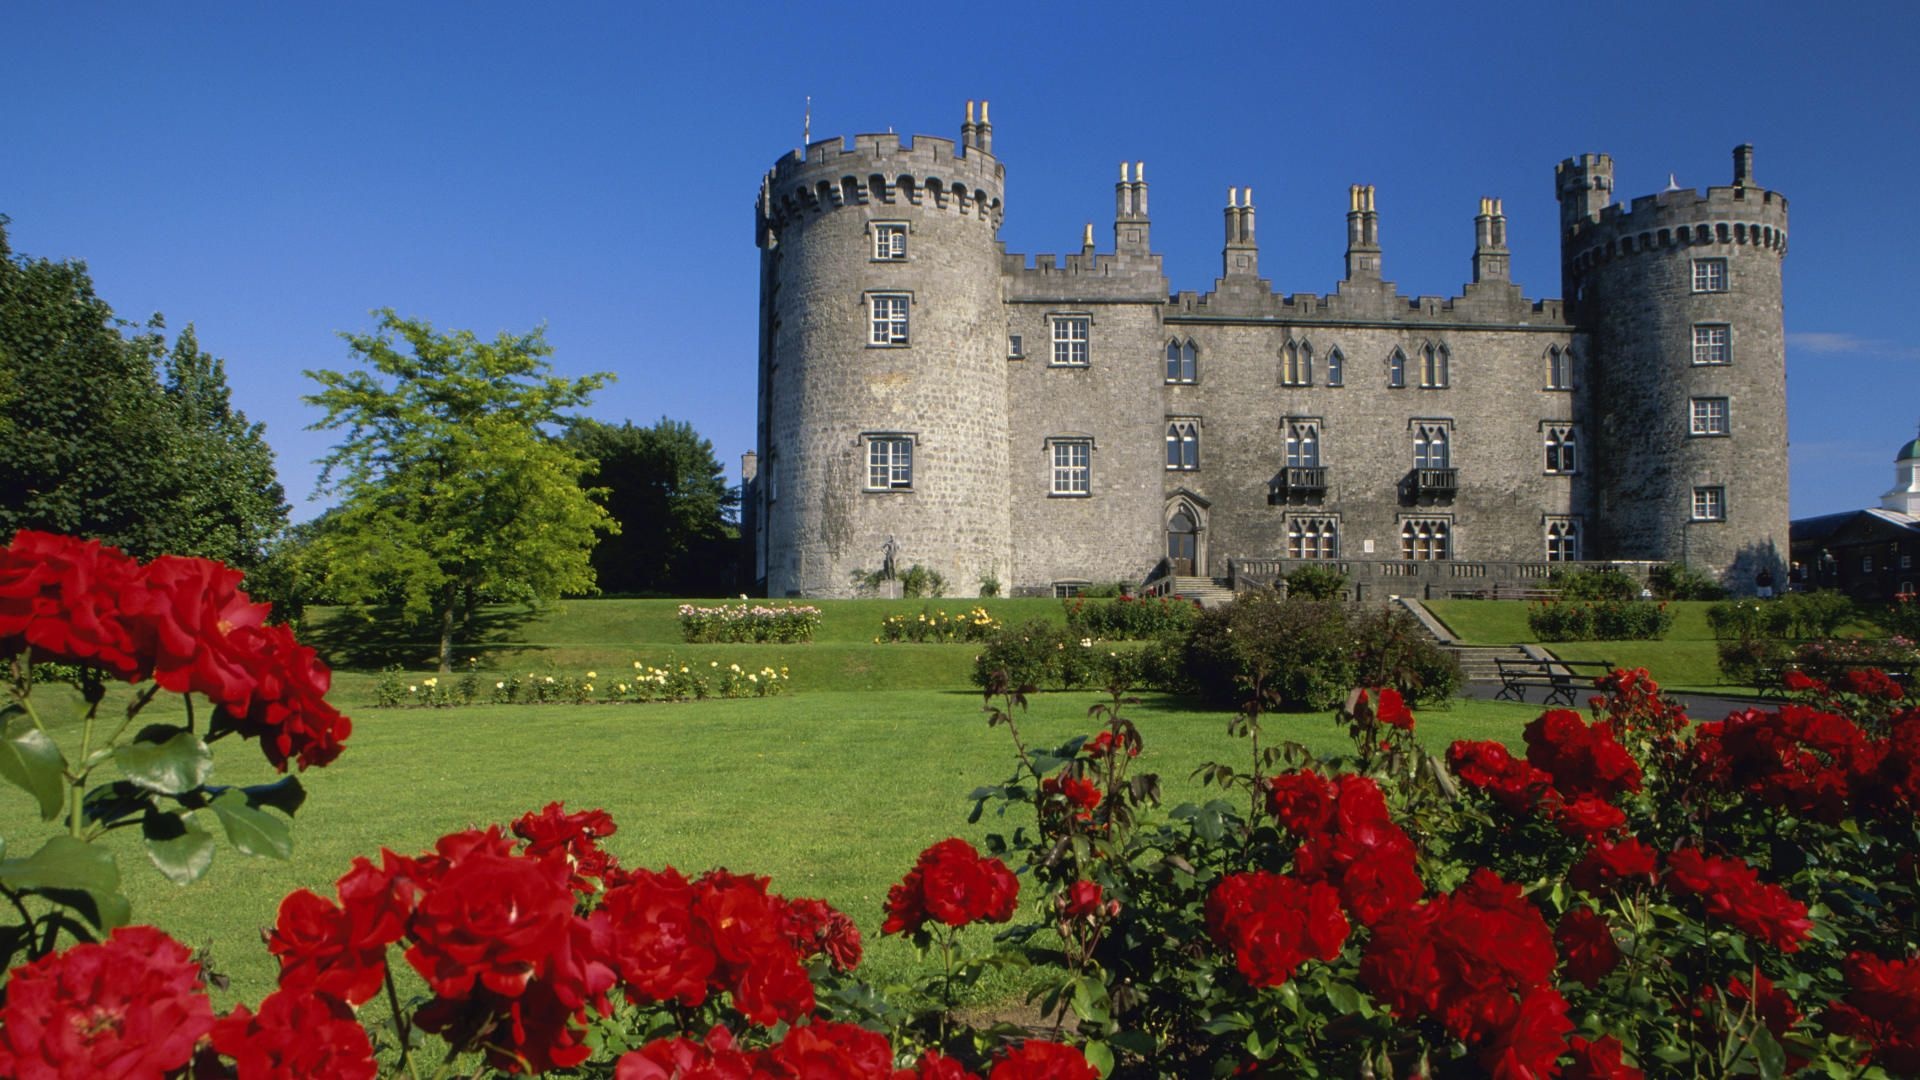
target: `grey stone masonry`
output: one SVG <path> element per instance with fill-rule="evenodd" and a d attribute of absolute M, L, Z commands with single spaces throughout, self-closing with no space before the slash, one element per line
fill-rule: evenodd
<path fill-rule="evenodd" d="M 945 576 L 951 593 L 970 596 L 989 580 L 1014 594 L 1172 573 L 1226 578 L 1230 561 L 1303 558 L 1528 562 L 1625 559 L 1683 561 L 1743 589 L 1763 565 L 1780 575 L 1787 532 L 1781 261 L 1786 245 L 1786 199 L 1754 185 L 1751 148 L 1737 150 L 1733 186 L 1677 190 L 1612 205 L 1612 159 L 1587 154 L 1559 165 L 1564 300 L 1530 300 L 1512 280 L 1502 201 L 1486 197 L 1472 218 L 1470 280 L 1457 297 L 1403 296 L 1384 275 L 1381 214 L 1371 185 L 1349 191 L 1347 274 L 1332 294 L 1281 294 L 1261 275 L 1252 188 L 1228 189 L 1221 276 L 1207 293 L 1171 292 L 1151 240 L 1146 163 L 1120 164 L 1111 252 L 1097 251 L 1091 225 L 1080 252 L 1024 257 L 998 243 L 1005 169 L 992 155 L 986 105 L 969 106 L 960 141 L 887 135 L 818 142 L 779 161 L 762 183 L 755 220 L 762 261 L 759 446 L 744 508 L 754 575 L 769 595 L 850 596 L 873 573 L 920 564 Z"/>

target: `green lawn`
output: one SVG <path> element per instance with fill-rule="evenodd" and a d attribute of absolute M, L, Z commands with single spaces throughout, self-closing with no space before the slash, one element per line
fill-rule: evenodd
<path fill-rule="evenodd" d="M 1727 692 L 1751 692 L 1751 688 L 1725 683 L 1719 669 L 1716 643 L 1705 614 L 1712 602 L 1676 601 L 1669 604 L 1676 617 L 1667 638 L 1659 641 L 1613 641 L 1559 642 L 1546 645 L 1554 654 L 1567 659 L 1608 661 L 1629 668 L 1645 667 L 1661 685 L 1669 688 Z M 1480 645 L 1540 643 L 1527 624 L 1528 602 L 1481 600 L 1435 600 L 1422 602 L 1462 643 Z"/>
<path fill-rule="evenodd" d="M 295 855 L 289 863 L 243 857 L 223 844 L 203 882 L 177 889 L 151 870 L 131 834 L 113 836 L 137 920 L 155 923 L 195 946 L 210 945 L 215 965 L 235 980 L 226 1000 L 256 1001 L 270 988 L 274 968 L 258 937 L 286 893 L 302 886 L 325 892 L 356 855 L 376 855 L 382 845 L 412 854 L 446 832 L 475 823 L 502 822 L 558 799 L 572 808 L 605 807 L 621 826 L 609 846 L 629 865 L 673 864 L 689 872 L 715 866 L 771 875 L 776 891 L 825 898 L 857 919 L 870 943 L 867 977 L 882 985 L 909 980 L 917 962 L 909 947 L 876 938 L 883 896 L 925 845 L 951 834 L 978 839 L 995 820 L 967 827 L 968 791 L 1010 774 L 1013 760 L 1007 732 L 986 727 L 977 694 L 935 690 L 807 691 L 771 699 L 618 706 L 482 706 L 458 709 L 355 709 L 355 733 L 337 764 L 305 774 L 310 796 L 295 825 Z M 1162 774 L 1170 804 L 1204 796 L 1187 777 L 1203 761 L 1243 762 L 1246 745 L 1225 735 L 1227 715 L 1199 710 L 1185 700 L 1150 695 L 1132 710 L 1146 737 L 1140 767 Z M 1538 709 L 1479 701 L 1419 713 L 1419 734 L 1434 747 L 1462 737 L 1513 740 Z M 1087 732 L 1086 710 L 1097 694 L 1036 695 L 1021 734 L 1038 744 Z M 36 848 L 47 832 L 18 792 L 0 800 L 0 832 L 14 851 Z M 1332 751 L 1345 737 L 1324 715 L 1271 717 L 1267 733 Z M 255 747 L 228 741 L 217 746 L 218 783 L 250 783 L 272 776 Z"/>

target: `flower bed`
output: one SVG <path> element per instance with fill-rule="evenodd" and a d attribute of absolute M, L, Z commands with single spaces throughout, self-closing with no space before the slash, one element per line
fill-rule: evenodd
<path fill-rule="evenodd" d="M 1183 636 L 1190 630 L 1200 609 L 1197 602 L 1165 596 L 1138 598 L 1128 595 L 1122 595 L 1112 600 L 1071 599 L 1066 605 L 1066 619 L 1073 636 L 1090 638 L 1097 641 L 1144 640 Z"/>
<path fill-rule="evenodd" d="M 910 642 L 918 643 L 933 642 L 943 643 L 980 641 L 991 637 L 1002 625 L 984 607 L 976 606 L 965 613 L 952 615 L 944 610 L 924 609 L 912 618 L 902 614 L 888 616 L 883 620 L 880 635 L 873 639 L 875 643 Z"/>
<path fill-rule="evenodd" d="M 683 603 L 678 610 L 683 639 L 689 643 L 750 642 L 798 643 L 811 641 L 820 623 L 821 610 L 813 605 L 772 605 L 744 602 L 707 608 Z"/>
<path fill-rule="evenodd" d="M 478 704 L 609 704 L 687 701 L 714 698 L 748 698 L 776 696 L 788 690 L 789 668 L 764 665 L 752 670 L 736 662 L 679 662 L 671 657 L 659 668 L 636 659 L 630 671 L 569 673 L 505 674 L 488 680 L 471 671 L 454 680 L 409 676 L 395 668 L 384 673 L 376 689 L 376 703 L 383 707 L 448 707 Z"/>

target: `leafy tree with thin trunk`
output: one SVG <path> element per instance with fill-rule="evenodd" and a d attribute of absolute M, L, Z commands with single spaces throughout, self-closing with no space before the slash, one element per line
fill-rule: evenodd
<path fill-rule="evenodd" d="M 436 332 L 430 324 L 383 309 L 374 334 L 343 334 L 362 370 L 306 372 L 322 389 L 304 400 L 326 411 L 314 429 L 343 431 L 343 440 L 322 460 L 321 490 L 341 498 L 318 542 L 327 592 L 359 607 L 396 602 L 408 618 L 432 618 L 437 629 L 439 669 L 449 671 L 456 635 L 482 600 L 538 602 L 594 590 L 590 556 L 597 534 L 616 527 L 581 482 L 589 464 L 549 432 L 612 377 L 601 372 L 574 379 L 552 375 L 543 330 L 482 341 L 469 331 Z"/>

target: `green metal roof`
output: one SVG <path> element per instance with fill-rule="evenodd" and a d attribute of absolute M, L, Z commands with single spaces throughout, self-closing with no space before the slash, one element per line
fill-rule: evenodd
<path fill-rule="evenodd" d="M 1916 438 L 1903 446 L 1896 456 L 1895 462 L 1913 458 L 1920 458 L 1920 438 Z"/>

